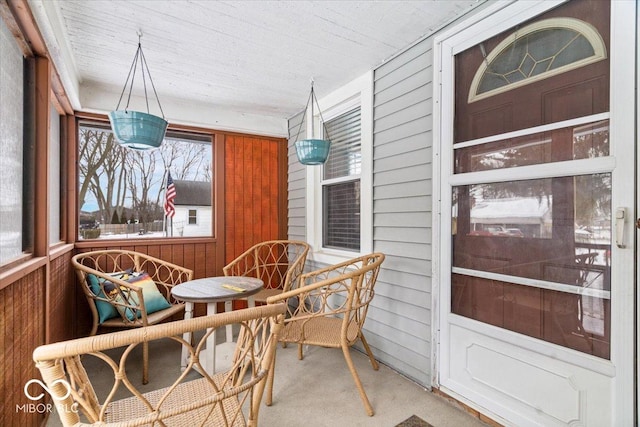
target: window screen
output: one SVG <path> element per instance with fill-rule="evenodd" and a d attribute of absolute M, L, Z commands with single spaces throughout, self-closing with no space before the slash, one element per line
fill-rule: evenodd
<path fill-rule="evenodd" d="M 2 170 L 2 197 L 0 197 L 0 264 L 3 264 L 21 255 L 23 251 L 23 180 L 24 172 L 23 153 L 24 93 L 24 69 L 23 56 L 11 32 L 1 18 L 0 20 L 0 142 L 0 170 Z"/>

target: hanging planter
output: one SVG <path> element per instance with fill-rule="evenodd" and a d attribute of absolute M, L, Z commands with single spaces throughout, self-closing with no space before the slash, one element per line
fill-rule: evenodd
<path fill-rule="evenodd" d="M 326 162 L 330 149 L 330 141 L 322 139 L 306 139 L 295 142 L 295 146 L 298 159 L 302 164 L 309 165 L 319 165 Z"/>
<path fill-rule="evenodd" d="M 161 144 L 164 138 L 168 124 L 163 118 L 142 112 L 122 110 L 117 110 L 109 113 L 109 117 L 115 137 L 119 144 L 131 149 L 144 150 L 158 148 Z"/>
<path fill-rule="evenodd" d="M 115 111 L 108 113 L 114 135 L 119 144 L 130 149 L 141 150 L 146 150 L 158 148 L 164 139 L 168 124 L 164 117 L 163 111 L 142 50 L 140 40 L 142 34 L 138 32 L 139 41 L 137 50 Z M 137 68 L 139 60 L 144 89 L 147 112 L 134 111 L 128 110 Z M 145 71 L 153 89 L 162 117 L 156 116 L 149 113 L 149 107 Z M 124 110 L 118 110 L 128 83 L 129 87 L 127 102 Z"/>
<path fill-rule="evenodd" d="M 299 162 L 305 165 L 320 165 L 325 163 L 328 157 L 330 151 L 331 143 L 330 139 L 311 139 L 298 140 L 295 142 L 296 152 Z M 311 85 L 311 90 L 308 101 L 305 108 L 305 114 L 311 106 L 311 113 L 310 117 L 311 123 L 311 134 L 313 137 L 313 128 L 314 114 L 313 110 L 314 106 L 314 100 L 318 109 L 325 133 L 328 137 L 328 132 L 327 132 L 319 105 L 313 89 L 313 79 Z M 296 139 L 299 137 L 303 122 L 302 120 L 297 134 Z"/>

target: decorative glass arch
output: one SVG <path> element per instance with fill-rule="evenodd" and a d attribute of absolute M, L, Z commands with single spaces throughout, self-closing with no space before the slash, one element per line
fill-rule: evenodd
<path fill-rule="evenodd" d="M 484 60 L 478 69 L 472 82 L 468 99 L 469 103 L 571 70 L 606 58 L 606 49 L 603 39 L 593 26 L 581 20 L 570 18 L 553 18 L 536 22 L 516 31 L 506 38 L 486 56 L 483 43 L 479 46 L 483 51 Z"/>

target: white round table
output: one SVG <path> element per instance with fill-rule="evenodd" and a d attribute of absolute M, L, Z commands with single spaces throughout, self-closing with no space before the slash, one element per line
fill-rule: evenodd
<path fill-rule="evenodd" d="M 197 279 L 174 286 L 171 291 L 172 296 L 178 300 L 185 302 L 185 320 L 193 317 L 194 303 L 207 303 L 207 315 L 217 314 L 217 305 L 220 301 L 225 303 L 225 311 L 232 311 L 232 301 L 236 299 L 247 298 L 250 307 L 256 306 L 252 296 L 264 287 L 263 281 L 257 278 L 238 276 L 221 276 Z M 216 366 L 216 348 L 220 347 L 221 352 L 218 356 L 218 364 L 226 362 L 232 357 L 235 346 L 232 335 L 232 325 L 226 325 L 226 344 L 216 345 L 216 334 L 215 330 L 208 336 L 204 357 L 200 361 L 206 371 L 211 375 L 215 374 Z M 186 348 L 182 350 L 181 365 L 182 369 L 186 368 L 188 361 L 188 352 Z M 184 338 L 188 343 L 192 339 L 186 333 Z"/>

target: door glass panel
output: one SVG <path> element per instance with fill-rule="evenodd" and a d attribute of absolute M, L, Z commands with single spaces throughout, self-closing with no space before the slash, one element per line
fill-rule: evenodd
<path fill-rule="evenodd" d="M 511 44 L 504 47 L 490 63 L 482 76 L 477 90 L 477 94 L 485 93 L 498 88 L 573 64 L 576 67 L 584 64 L 584 60 L 596 55 L 596 49 L 591 43 L 597 44 L 599 40 L 590 40 L 576 29 L 572 28 L 549 28 L 542 30 L 536 29 L 537 25 L 529 27 Z M 548 26 L 554 22 L 561 23 L 550 18 Z"/>
<path fill-rule="evenodd" d="M 452 281 L 452 312 L 458 314 L 601 357 L 609 358 L 611 218 L 611 174 L 598 174 L 459 186 L 453 188 L 452 229 L 453 260 Z"/>
<path fill-rule="evenodd" d="M 543 132 L 515 138 L 510 138 L 494 142 L 455 150 L 455 173 L 462 173 L 515 167 L 553 162 L 609 156 L 609 121 L 605 120 L 578 126 L 573 126 L 547 132 Z"/>

